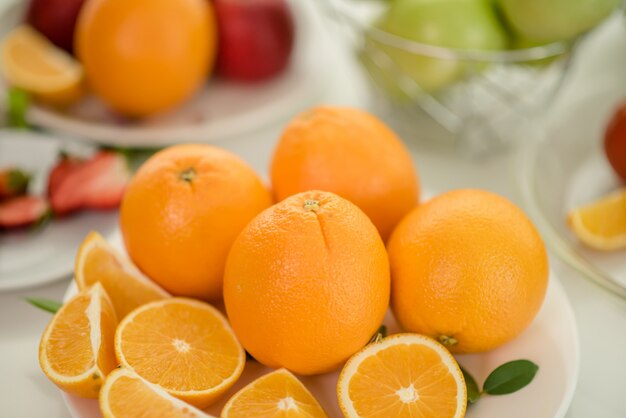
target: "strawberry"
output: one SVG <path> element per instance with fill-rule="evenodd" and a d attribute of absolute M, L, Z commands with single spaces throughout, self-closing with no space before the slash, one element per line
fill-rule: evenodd
<path fill-rule="evenodd" d="M 30 175 L 20 169 L 14 168 L 9 168 L 0 170 L 0 200 L 25 194 L 30 180 Z"/>
<path fill-rule="evenodd" d="M 109 209 L 118 208 L 127 184 L 131 177 L 129 168 L 124 156 L 118 153 L 107 151 L 101 151 L 92 158 L 81 163 L 67 172 L 65 176 L 54 186 L 50 197 L 52 208 L 55 214 L 62 216 L 83 208 L 100 209 Z"/>
<path fill-rule="evenodd" d="M 60 159 L 55 166 L 50 172 L 48 178 L 47 196 L 50 197 L 55 193 L 59 186 L 68 174 L 78 167 L 80 167 L 84 161 L 82 159 L 68 155 L 61 152 Z"/>
<path fill-rule="evenodd" d="M 0 203 L 0 230 L 5 229 L 10 229 L 28 226 L 32 225 L 42 220 L 48 216 L 49 212 L 49 204 L 43 197 L 28 195 L 11 198 Z"/>

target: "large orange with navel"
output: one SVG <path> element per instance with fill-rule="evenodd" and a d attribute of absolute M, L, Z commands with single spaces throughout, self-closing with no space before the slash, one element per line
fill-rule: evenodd
<path fill-rule="evenodd" d="M 275 149 L 271 165 L 271 177 L 274 196 L 279 201 L 293 194 L 309 190 L 323 190 L 335 193 L 349 200 L 361 208 L 370 218 L 385 241 L 397 223 L 418 203 L 420 191 L 419 179 L 410 154 L 396 134 L 378 118 L 362 110 L 344 107 L 322 106 L 301 113 L 286 126 Z"/>
<path fill-rule="evenodd" d="M 254 171 L 243 161 L 232 153 L 211 145 L 177 145 L 159 152 L 146 161 L 128 185 L 120 210 L 120 225 L 127 251 L 134 263 L 148 276 L 173 295 L 186 296 L 215 301 L 222 299 L 222 284 L 225 261 L 230 247 L 239 233 L 253 217 L 271 204 L 271 195 Z"/>
<path fill-rule="evenodd" d="M 75 50 L 85 72 L 90 88 L 108 105 L 122 114 L 133 117 L 147 116 L 173 108 L 191 96 L 205 81 L 213 66 L 217 50 L 216 23 L 211 2 L 206 0 L 88 0 L 78 16 L 75 37 Z"/>
<path fill-rule="evenodd" d="M 312 191 L 294 195 L 264 211 L 248 224 L 232 246 L 226 266 L 224 281 L 224 301 L 230 322 L 241 343 L 252 356 L 265 365 L 275 368 L 283 367 L 299 374 L 317 374 L 335 369 L 367 343 L 380 325 L 388 306 L 390 281 L 388 260 L 383 243 L 374 225 L 359 208 L 345 199 L 328 192 Z"/>
<path fill-rule="evenodd" d="M 515 338 L 529 325 L 542 305 L 548 282 L 548 259 L 542 239 L 531 222 L 520 209 L 504 198 L 490 192 L 479 190 L 458 190 L 445 193 L 419 206 L 401 221 L 388 242 L 392 282 L 391 304 L 395 317 L 405 330 L 434 337 L 454 353 L 471 353 L 491 350 Z"/>

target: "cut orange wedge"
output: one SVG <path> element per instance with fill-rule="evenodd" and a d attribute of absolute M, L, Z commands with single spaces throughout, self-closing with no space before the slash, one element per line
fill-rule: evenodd
<path fill-rule="evenodd" d="M 170 395 L 158 386 L 148 382 L 126 368 L 120 368 L 113 371 L 107 378 L 101 390 L 99 401 L 101 411 L 104 418 L 132 418 L 139 417 L 162 418 L 213 418 L 213 417 L 194 407 Z"/>
<path fill-rule="evenodd" d="M 4 39 L 1 49 L 1 58 L 3 74 L 9 83 L 26 91 L 35 94 L 38 98 L 51 103 L 63 105 L 72 103 L 80 97 L 82 93 L 83 70 L 80 64 L 66 52 L 55 46 L 42 35 L 31 27 L 27 25 L 21 25 L 12 30 Z"/>
<path fill-rule="evenodd" d="M 455 360 L 445 347 L 431 338 L 415 334 L 397 334 L 370 344 L 348 360 L 340 375 L 337 388 L 337 393 L 340 406 L 345 417 L 352 418 L 364 417 L 373 418 L 404 417 L 439 418 L 464 418 L 466 407 L 466 389 L 461 370 Z"/>
<path fill-rule="evenodd" d="M 98 282 L 102 284 L 113 302 L 118 318 L 122 319 L 131 311 L 137 307 L 149 302 L 170 297 L 169 293 L 161 288 L 138 270 L 129 259 L 124 257 L 96 232 L 90 232 L 81 245 L 75 262 L 75 279 L 79 289 L 84 289 Z"/>
<path fill-rule="evenodd" d="M 204 408 L 212 403 L 236 382 L 243 370 L 245 362 L 245 353 L 223 315 L 209 304 L 195 300 L 183 298 L 172 298 L 149 303 L 138 308 L 127 315 L 117 328 L 115 339 L 115 350 L 119 362 L 146 380 L 157 385 L 172 395 L 197 407 Z"/>
<path fill-rule="evenodd" d="M 569 213 L 567 220 L 570 227 L 577 237 L 585 244 L 595 249 L 606 251 L 618 250 L 626 247 L 626 189 L 621 189 L 602 198 L 588 205 L 575 209 Z"/>
<path fill-rule="evenodd" d="M 327 415 L 314 397 L 307 389 L 295 376 L 285 369 L 280 369 L 257 379 L 239 391 L 227 402 L 222 411 L 221 418 L 246 418 L 250 417 L 261 418 L 287 417 L 327 418 Z"/>
<path fill-rule="evenodd" d="M 96 284 L 91 288 L 80 293 L 64 305 L 55 315 L 45 330 L 40 342 L 39 351 L 40 366 L 45 375 L 62 390 L 83 397 L 96 398 L 105 376 L 118 365 L 115 357 L 113 340 L 117 321 L 113 307 L 102 285 Z"/>

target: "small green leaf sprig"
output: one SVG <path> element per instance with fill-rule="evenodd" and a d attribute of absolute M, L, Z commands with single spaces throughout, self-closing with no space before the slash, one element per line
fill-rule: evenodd
<path fill-rule="evenodd" d="M 534 378 L 540 367 L 529 360 L 521 359 L 508 362 L 503 364 L 492 371 L 484 382 L 482 391 L 479 387 L 475 379 L 462 366 L 461 368 L 466 384 L 468 404 L 472 404 L 478 401 L 480 397 L 485 394 L 494 395 L 504 395 L 516 392 L 528 385 Z"/>

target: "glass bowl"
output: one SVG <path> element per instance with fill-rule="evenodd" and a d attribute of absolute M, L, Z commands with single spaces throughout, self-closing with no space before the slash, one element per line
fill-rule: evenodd
<path fill-rule="evenodd" d="M 521 150 L 519 158 L 519 184 L 525 206 L 550 248 L 565 261 L 589 278 L 620 296 L 626 299 L 626 250 L 610 252 L 595 251 L 581 244 L 566 225 L 566 216 L 571 209 L 590 202 L 620 187 L 624 187 L 613 172 L 603 152 L 603 137 L 606 126 L 616 106 L 626 98 L 626 92 L 623 87 L 606 86 L 571 101 L 563 101 L 565 105 L 559 107 L 536 137 Z"/>
<path fill-rule="evenodd" d="M 324 0 L 324 4 L 345 35 L 370 79 L 373 90 L 374 108 L 406 138 L 445 141 L 477 154 L 503 149 L 525 137 L 528 127 L 546 108 L 560 87 L 569 67 L 575 41 L 560 42 L 522 49 L 500 50 L 464 50 L 441 47 L 410 41 L 377 28 L 373 24 L 383 11 L 385 2 L 350 0 Z M 409 76 L 405 70 L 407 61 L 425 63 L 436 74 L 454 71 L 454 76 L 434 90 L 416 81 L 419 76 Z M 404 66 L 397 64 L 402 56 Z"/>

